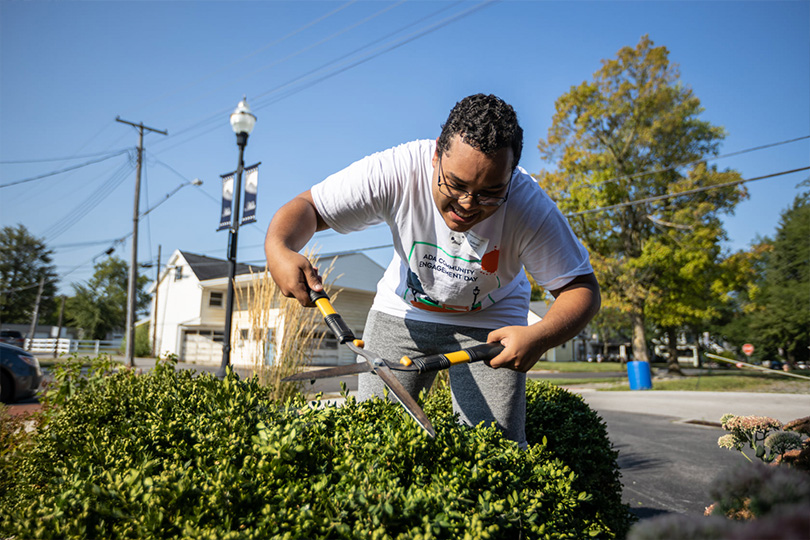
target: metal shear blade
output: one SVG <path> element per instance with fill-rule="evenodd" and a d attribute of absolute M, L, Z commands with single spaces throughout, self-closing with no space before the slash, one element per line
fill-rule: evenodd
<path fill-rule="evenodd" d="M 396 377 L 383 359 L 359 347 L 352 343 L 345 343 L 350 349 L 366 360 L 370 371 L 376 374 L 390 390 L 405 409 L 413 418 L 431 437 L 435 437 L 435 430 L 422 409 Z"/>

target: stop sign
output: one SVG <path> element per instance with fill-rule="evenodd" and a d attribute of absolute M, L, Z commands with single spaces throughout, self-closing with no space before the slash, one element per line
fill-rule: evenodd
<path fill-rule="evenodd" d="M 742 346 L 742 352 L 748 356 L 751 356 L 754 351 L 754 347 L 751 343 L 747 343 Z"/>

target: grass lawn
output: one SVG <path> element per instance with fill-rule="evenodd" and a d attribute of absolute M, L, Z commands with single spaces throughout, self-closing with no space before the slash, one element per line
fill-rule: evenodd
<path fill-rule="evenodd" d="M 615 372 L 626 371 L 625 366 L 617 362 L 605 362 L 601 363 L 591 362 L 556 362 L 540 361 L 535 364 L 531 371 L 547 371 L 565 373 L 598 372 Z"/>
<path fill-rule="evenodd" d="M 716 372 L 693 375 L 675 379 L 653 380 L 651 390 L 729 392 L 733 391 L 746 392 L 810 394 L 810 381 L 803 380 L 775 374 L 761 373 L 742 373 L 737 371 L 729 372 Z M 615 391 L 629 390 L 629 385 L 626 380 L 610 385 L 601 385 L 600 390 Z"/>

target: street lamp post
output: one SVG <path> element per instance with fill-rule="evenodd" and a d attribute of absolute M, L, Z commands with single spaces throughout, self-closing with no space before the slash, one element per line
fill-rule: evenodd
<path fill-rule="evenodd" d="M 225 324 L 223 340 L 223 354 L 220 368 L 217 372 L 217 377 L 224 378 L 230 361 L 232 337 L 231 332 L 233 313 L 234 289 L 234 282 L 236 270 L 236 264 L 238 232 L 240 221 L 240 210 L 241 182 L 244 165 L 244 151 L 249 135 L 255 126 L 256 116 L 252 114 L 245 97 L 230 116 L 230 122 L 236 137 L 239 153 L 238 164 L 235 177 L 234 193 L 232 202 L 231 223 L 229 234 L 227 257 L 229 268 L 225 313 Z"/>

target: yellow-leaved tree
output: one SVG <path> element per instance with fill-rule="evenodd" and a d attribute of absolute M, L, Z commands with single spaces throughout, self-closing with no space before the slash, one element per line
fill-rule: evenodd
<path fill-rule="evenodd" d="M 634 360 L 649 361 L 645 325 L 655 325 L 674 337 L 674 330 L 711 317 L 717 299 L 725 295 L 718 266 L 723 257 L 721 243 L 725 236 L 719 216 L 730 211 L 747 194 L 742 184 L 721 186 L 741 179 L 736 171 L 720 171 L 706 160 L 716 155 L 725 130 L 699 118 L 704 109 L 690 88 L 681 82 L 678 67 L 670 61 L 666 47 L 658 47 L 645 35 L 635 47 L 621 48 L 615 59 L 605 60 L 591 81 L 585 81 L 558 98 L 551 128 L 538 147 L 544 160 L 555 164 L 554 170 L 543 170 L 536 176 L 539 183 L 557 203 L 590 252 L 593 266 L 603 290 L 603 307 L 619 309 L 629 317 L 633 328 L 632 344 Z"/>

